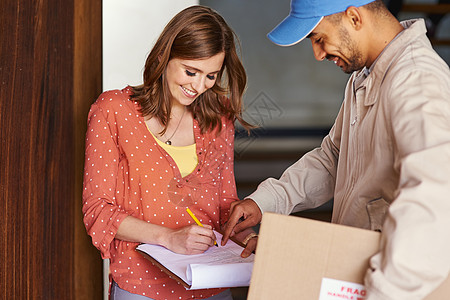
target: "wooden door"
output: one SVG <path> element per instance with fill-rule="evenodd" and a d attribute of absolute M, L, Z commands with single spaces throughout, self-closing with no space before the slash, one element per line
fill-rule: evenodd
<path fill-rule="evenodd" d="M 101 0 L 49 0 L 43 1 L 21 0 L 1 0 L 0 5 L 0 143 L 0 292 L 3 299 L 101 299 L 102 290 L 101 261 L 99 254 L 90 244 L 83 227 L 81 217 L 81 184 L 84 137 L 87 110 L 90 104 L 101 91 Z"/>

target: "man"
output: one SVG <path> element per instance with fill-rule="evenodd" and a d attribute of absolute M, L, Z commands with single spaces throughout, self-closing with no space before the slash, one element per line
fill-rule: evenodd
<path fill-rule="evenodd" d="M 450 72 L 448 66 L 433 50 L 427 38 L 424 20 L 411 20 L 399 23 L 379 0 L 292 0 L 290 15 L 267 36 L 275 43 L 284 46 L 294 45 L 306 37 L 311 40 L 315 58 L 320 61 L 326 59 L 333 62 L 345 72 L 352 74 L 345 89 L 344 101 L 333 126 L 319 148 L 312 150 L 285 171 L 279 180 L 270 178 L 260 184 L 256 191 L 238 204 L 233 206 L 229 221 L 225 229 L 224 242 L 232 235 L 260 222 L 264 212 L 289 213 L 319 206 L 334 198 L 332 222 L 383 232 L 379 253 L 372 257 L 365 279 L 368 295 L 366 299 L 422 299 L 432 291 L 449 275 L 450 267 Z M 254 245 L 254 240 L 243 253 L 244 257 Z"/>

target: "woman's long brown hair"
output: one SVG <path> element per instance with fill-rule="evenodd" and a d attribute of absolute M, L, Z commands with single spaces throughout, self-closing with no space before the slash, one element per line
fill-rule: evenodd
<path fill-rule="evenodd" d="M 132 87 L 133 92 L 132 99 L 140 104 L 142 116 L 157 117 L 164 126 L 163 134 L 167 128 L 171 110 L 170 93 L 165 76 L 166 67 L 170 59 L 177 58 L 191 60 L 209 58 L 224 51 L 225 56 L 222 68 L 218 74 L 214 86 L 199 96 L 189 107 L 199 124 L 202 133 L 216 128 L 221 129 L 221 117 L 225 116 L 232 121 L 238 120 L 246 130 L 254 127 L 242 119 L 242 96 L 246 87 L 247 80 L 245 71 L 236 50 L 235 39 L 238 40 L 235 34 L 222 17 L 212 9 L 202 6 L 191 6 L 180 12 L 167 24 L 147 58 L 143 78 L 143 85 Z"/>

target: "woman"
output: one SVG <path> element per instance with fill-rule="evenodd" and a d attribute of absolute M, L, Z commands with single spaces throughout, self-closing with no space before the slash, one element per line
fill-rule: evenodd
<path fill-rule="evenodd" d="M 111 299 L 232 299 L 230 291 L 222 289 L 187 290 L 134 250 L 139 243 L 159 244 L 179 254 L 199 254 L 214 245 L 215 237 L 212 229 L 219 230 L 227 219 L 231 202 L 237 200 L 233 169 L 233 157 L 234 121 L 238 120 L 248 130 L 251 126 L 242 119 L 242 97 L 246 83 L 246 74 L 236 52 L 234 41 L 235 35 L 220 15 L 208 8 L 200 6 L 192 6 L 178 13 L 167 25 L 147 58 L 143 85 L 104 92 L 92 106 L 88 118 L 83 201 L 84 223 L 94 244 L 101 252 L 103 258 L 109 258 L 112 283 Z M 247 235 L 247 250 L 252 251 L 256 246 L 256 240 Z M 197 226 L 185 209 L 190 209 L 205 227 Z"/>

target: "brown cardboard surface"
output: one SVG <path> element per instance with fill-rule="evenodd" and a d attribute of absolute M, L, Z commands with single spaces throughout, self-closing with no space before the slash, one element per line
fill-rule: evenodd
<path fill-rule="evenodd" d="M 319 298 L 321 283 L 323 277 L 363 284 L 364 275 L 369 265 L 369 258 L 377 252 L 381 234 L 377 232 L 296 217 L 265 213 L 261 225 L 252 277 L 248 295 L 248 300 L 282 299 L 311 300 Z M 445 283 L 425 300 L 437 300 L 448 299 L 450 292 L 450 276 Z"/>

